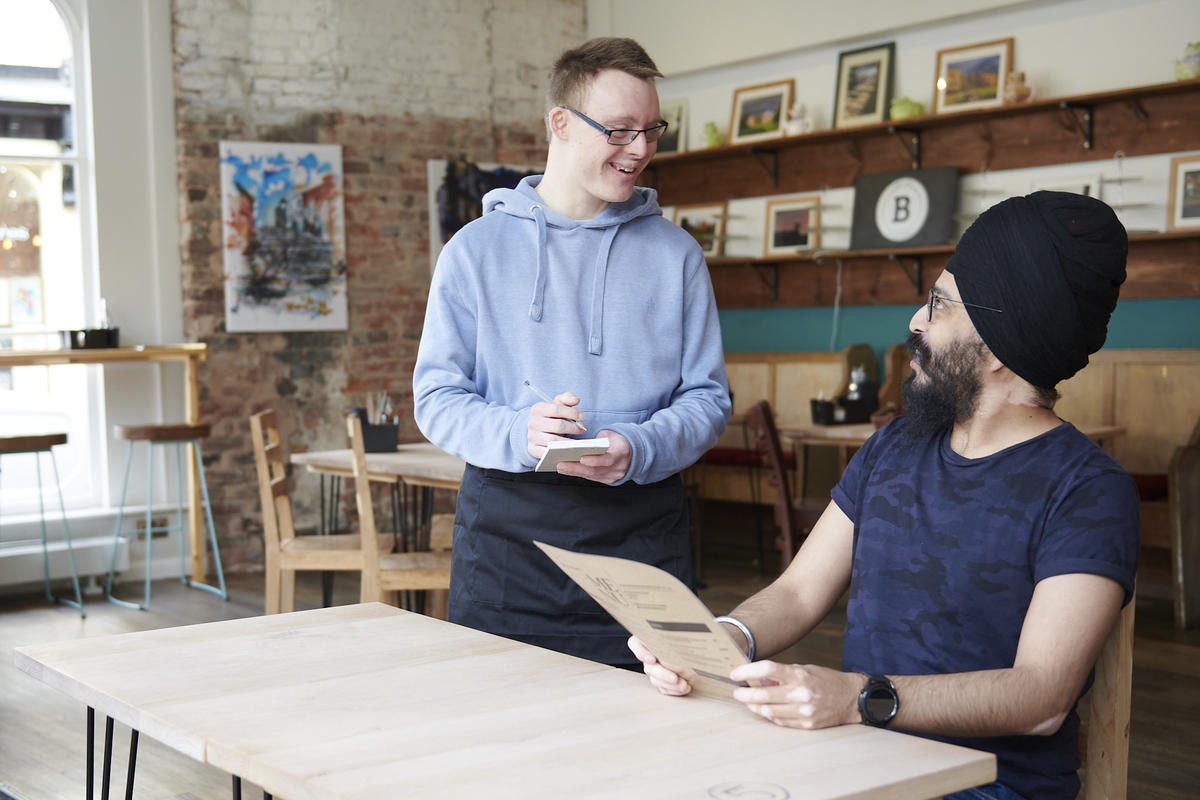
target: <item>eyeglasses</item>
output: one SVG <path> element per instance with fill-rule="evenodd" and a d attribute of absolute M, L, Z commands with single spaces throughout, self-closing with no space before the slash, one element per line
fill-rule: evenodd
<path fill-rule="evenodd" d="M 1004 313 L 1001 309 L 971 303 L 960 300 L 956 300 L 937 294 L 935 288 L 931 288 L 929 293 L 928 310 L 928 321 L 931 323 L 936 304 L 947 302 L 956 303 L 966 306 L 992 311 L 998 313 Z"/>
<path fill-rule="evenodd" d="M 655 142 L 666 132 L 668 125 L 667 121 L 662 121 L 655 125 L 645 129 L 608 129 L 599 123 L 575 109 L 567 106 L 561 106 L 577 116 L 592 127 L 606 135 L 609 144 L 621 146 L 632 144 L 639 134 L 643 134 L 648 142 Z"/>

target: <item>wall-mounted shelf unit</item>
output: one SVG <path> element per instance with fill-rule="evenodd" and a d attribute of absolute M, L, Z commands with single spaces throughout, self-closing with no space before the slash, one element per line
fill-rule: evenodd
<path fill-rule="evenodd" d="M 853 186 L 857 175 L 909 169 L 916 159 L 922 167 L 957 166 L 964 174 L 1111 159 L 1119 151 L 1127 157 L 1200 149 L 1200 79 L 1043 100 L 991 109 L 917 117 L 858 128 L 827 130 L 750 144 L 719 147 L 655 157 L 643 179 L 658 190 L 662 205 L 714 202 Z M 839 267 L 842 271 L 842 304 L 902 304 L 916 301 L 944 266 L 954 246 L 942 245 L 931 248 L 902 248 L 895 250 L 823 251 L 771 258 L 729 257 L 710 261 L 719 307 L 728 308 L 827 305 L 833 304 Z M 1200 236 L 1195 232 L 1131 233 L 1129 276 L 1121 297 L 1200 297 Z M 760 280 L 749 279 L 748 270 L 760 273 Z"/>

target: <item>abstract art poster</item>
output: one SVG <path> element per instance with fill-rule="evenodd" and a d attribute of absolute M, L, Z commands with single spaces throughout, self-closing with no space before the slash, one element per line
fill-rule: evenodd
<path fill-rule="evenodd" d="M 219 144 L 221 182 L 226 330 L 230 332 L 346 330 L 348 326 L 341 146 L 329 145 L 224 141 Z"/>

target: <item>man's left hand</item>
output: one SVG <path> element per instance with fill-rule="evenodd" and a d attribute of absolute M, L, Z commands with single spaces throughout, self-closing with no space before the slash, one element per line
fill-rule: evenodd
<path fill-rule="evenodd" d="M 628 471 L 632 451 L 628 440 L 620 434 L 605 430 L 596 434 L 597 438 L 607 437 L 610 443 L 607 453 L 596 455 L 585 455 L 577 462 L 560 462 L 557 466 L 557 470 L 560 474 L 573 476 L 611 485 L 622 479 Z"/>
<path fill-rule="evenodd" d="M 783 664 L 765 660 L 737 666 L 730 674 L 731 679 L 737 682 L 759 680 L 763 685 L 755 687 L 741 687 L 734 690 L 734 699 L 745 703 L 748 709 L 781 726 L 808 729 L 814 729 L 861 722 L 857 701 L 864 682 L 862 675 L 844 672 L 814 665 Z"/>

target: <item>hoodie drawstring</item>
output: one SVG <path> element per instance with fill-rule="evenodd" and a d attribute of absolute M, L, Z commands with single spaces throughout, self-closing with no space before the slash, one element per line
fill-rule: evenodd
<path fill-rule="evenodd" d="M 603 308 L 605 284 L 611 246 L 620 225 L 614 225 L 606 229 L 597 257 L 594 268 L 590 316 L 589 323 L 589 353 L 593 355 L 601 355 L 603 342 Z"/>
<path fill-rule="evenodd" d="M 542 317 L 545 285 L 547 268 L 547 249 L 546 245 L 547 231 L 544 213 L 541 205 L 535 203 L 530 206 L 530 213 L 536 223 L 537 237 L 537 251 L 536 270 L 534 284 L 534 292 L 529 311 L 529 318 L 535 322 L 540 322 Z"/>

